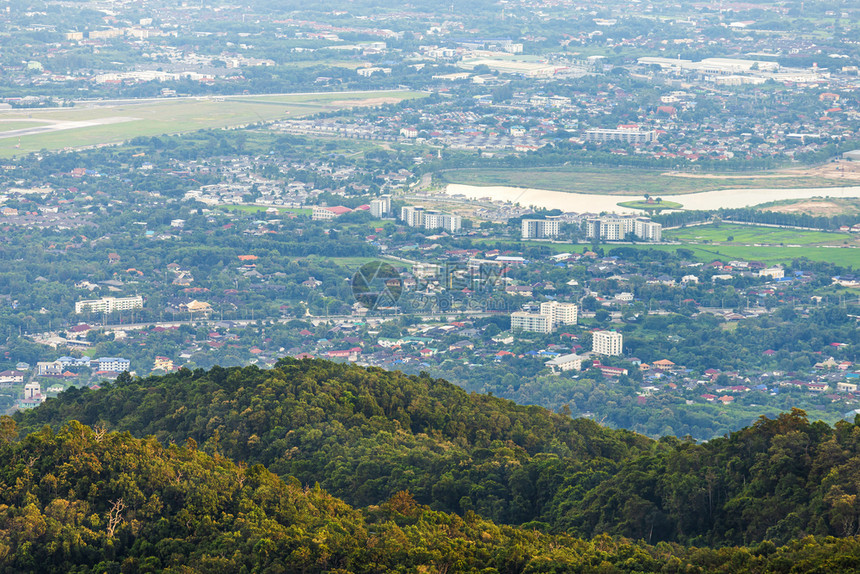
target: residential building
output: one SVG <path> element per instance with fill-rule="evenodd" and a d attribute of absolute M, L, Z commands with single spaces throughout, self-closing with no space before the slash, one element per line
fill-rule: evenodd
<path fill-rule="evenodd" d="M 586 237 L 592 239 L 601 239 L 609 241 L 616 241 L 625 239 L 628 233 L 633 233 L 634 229 L 634 219 L 629 217 L 613 216 L 606 216 L 586 220 Z"/>
<path fill-rule="evenodd" d="M 594 353 L 609 356 L 618 356 L 622 354 L 623 346 L 623 338 L 621 333 L 614 331 L 597 331 L 592 334 L 592 349 Z"/>
<path fill-rule="evenodd" d="M 511 329 L 548 334 L 552 332 L 557 326 L 562 325 L 576 324 L 578 317 L 578 306 L 571 303 L 562 303 L 555 301 L 541 303 L 539 313 L 517 312 L 511 314 Z"/>
<path fill-rule="evenodd" d="M 57 376 L 61 375 L 64 369 L 63 364 L 58 361 L 53 361 L 51 362 L 37 362 L 36 373 L 37 376 Z"/>
<path fill-rule="evenodd" d="M 405 206 L 401 208 L 400 219 L 410 227 L 424 227 L 424 218 L 425 208 L 418 206 Z"/>
<path fill-rule="evenodd" d="M 24 377 L 26 373 L 22 371 L 14 370 L 5 370 L 0 373 L 0 385 L 8 385 L 20 383 L 24 383 Z"/>
<path fill-rule="evenodd" d="M 159 371 L 169 372 L 174 370 L 174 363 L 170 358 L 161 356 L 155 356 L 153 371 Z"/>
<path fill-rule="evenodd" d="M 577 323 L 578 319 L 578 305 L 571 303 L 564 303 L 555 301 L 541 303 L 540 308 L 540 314 L 549 316 L 553 328 L 562 325 L 573 325 Z"/>
<path fill-rule="evenodd" d="M 64 356 L 57 359 L 56 363 L 57 362 L 61 365 L 63 369 L 72 368 L 77 368 L 84 367 L 89 368 L 91 361 L 89 357 L 78 357 Z"/>
<path fill-rule="evenodd" d="M 565 354 L 548 361 L 544 364 L 550 367 L 553 372 L 562 372 L 572 370 L 580 371 L 582 367 L 582 357 L 576 354 Z"/>
<path fill-rule="evenodd" d="M 547 315 L 529 313 L 525 312 L 515 312 L 511 314 L 511 329 L 515 331 L 519 330 L 521 331 L 536 332 L 545 334 L 549 334 L 552 330 L 552 326 L 551 317 Z"/>
<path fill-rule="evenodd" d="M 321 221 L 331 220 L 352 211 L 351 209 L 343 206 L 324 207 L 322 206 L 313 206 L 312 211 L 312 220 L 317 221 L 323 220 Z"/>
<path fill-rule="evenodd" d="M 521 225 L 522 240 L 538 238 L 552 238 L 559 236 L 560 222 L 556 219 L 547 219 L 543 220 L 527 219 L 523 219 Z"/>
<path fill-rule="evenodd" d="M 659 242 L 662 240 L 662 225 L 658 223 L 653 222 L 646 218 L 637 218 L 634 223 L 634 227 L 633 234 L 639 239 L 648 241 Z"/>
<path fill-rule="evenodd" d="M 657 141 L 657 135 L 655 130 L 641 130 L 637 128 L 603 129 L 595 129 L 586 129 L 585 136 L 585 140 L 591 142 L 622 142 L 635 144 L 640 143 L 647 143 Z"/>
<path fill-rule="evenodd" d="M 434 229 L 443 228 L 451 232 L 456 232 L 462 228 L 462 217 L 458 215 L 454 215 L 434 210 L 428 210 L 419 206 L 405 206 L 401 208 L 401 220 L 411 227 L 422 227 L 426 229 Z"/>
<path fill-rule="evenodd" d="M 41 396 L 41 388 L 39 382 L 30 382 L 25 385 L 24 390 L 24 400 L 32 400 L 37 398 Z M 44 399 L 41 400 L 44 401 Z"/>
<path fill-rule="evenodd" d="M 92 363 L 97 371 L 119 372 L 128 371 L 130 368 L 130 360 L 122 358 L 110 357 L 103 357 L 92 360 Z"/>
<path fill-rule="evenodd" d="M 425 216 L 424 227 L 427 229 L 434 229 L 443 228 L 448 231 L 455 232 L 462 228 L 462 216 L 435 211 L 426 211 Z"/>
<path fill-rule="evenodd" d="M 76 313 L 97 312 L 110 313 L 116 311 L 122 311 L 136 309 L 141 309 L 143 306 L 143 298 L 139 296 L 125 298 L 105 297 L 98 299 L 77 301 L 75 307 Z"/>
<path fill-rule="evenodd" d="M 773 279 L 781 279 L 785 277 L 784 269 L 780 267 L 770 267 L 759 271 L 759 277 L 769 277 Z"/>
<path fill-rule="evenodd" d="M 41 392 L 40 384 L 36 382 L 30 382 L 25 385 L 24 390 L 24 398 L 18 401 L 18 408 L 24 410 L 38 407 L 42 403 L 47 399 Z"/>
<path fill-rule="evenodd" d="M 388 217 L 391 213 L 391 195 L 383 195 L 378 198 L 371 200 L 370 204 L 370 212 L 373 217 L 378 218 Z"/>
<path fill-rule="evenodd" d="M 586 220 L 586 237 L 590 239 L 600 239 L 608 241 L 617 241 L 624 240 L 629 234 L 633 234 L 637 239 L 656 242 L 662 240 L 662 225 L 644 217 L 636 218 L 628 216 L 610 215 Z"/>

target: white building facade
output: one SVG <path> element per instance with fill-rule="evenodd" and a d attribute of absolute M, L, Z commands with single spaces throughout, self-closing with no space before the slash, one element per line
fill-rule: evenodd
<path fill-rule="evenodd" d="M 141 296 L 123 298 L 105 297 L 93 300 L 84 300 L 76 302 L 76 313 L 95 312 L 99 312 L 110 313 L 116 311 L 120 311 L 136 309 L 141 309 L 143 306 L 143 298 Z"/>
<path fill-rule="evenodd" d="M 609 356 L 620 356 L 623 351 L 623 338 L 622 334 L 615 331 L 595 331 L 592 336 L 592 349 L 594 353 Z"/>

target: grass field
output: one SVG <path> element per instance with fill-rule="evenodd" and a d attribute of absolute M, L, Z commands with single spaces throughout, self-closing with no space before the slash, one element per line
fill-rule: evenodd
<path fill-rule="evenodd" d="M 45 125 L 44 122 L 21 120 L 17 120 L 15 121 L 0 121 L 0 133 L 4 132 L 29 128 L 39 127 Z"/>
<path fill-rule="evenodd" d="M 627 201 L 618 203 L 618 206 L 647 211 L 657 211 L 657 212 L 668 209 L 676 210 L 684 208 L 682 204 L 674 201 L 661 201 L 660 203 L 652 202 L 643 201 Z"/>
<path fill-rule="evenodd" d="M 683 244 L 679 245 L 649 244 L 617 245 L 608 243 L 601 246 L 606 254 L 616 247 L 632 247 L 638 249 L 651 249 L 674 252 L 678 249 L 685 249 L 691 251 L 695 260 L 705 262 L 716 260 L 726 261 L 731 260 L 761 261 L 769 265 L 780 263 L 789 263 L 793 260 L 804 257 L 810 260 L 831 263 L 860 270 L 860 248 L 847 248 L 816 246 L 786 247 L 776 246 L 720 245 L 699 245 Z M 519 241 L 501 242 L 494 240 L 475 239 L 474 243 L 496 245 L 501 243 L 513 250 L 521 249 L 523 245 L 538 246 L 548 249 L 551 253 L 580 252 L 591 247 L 581 244 L 552 243 L 537 241 L 517 242 Z"/>
<path fill-rule="evenodd" d="M 782 243 L 785 247 L 791 245 L 802 246 L 829 245 L 841 246 L 846 242 L 853 245 L 857 243 L 857 238 L 849 233 L 817 231 L 811 231 L 742 225 L 734 225 L 722 223 L 718 226 L 708 225 L 696 226 L 673 230 L 664 231 L 664 239 L 679 241 L 686 243 L 718 242 L 739 245 L 747 245 L 755 247 L 759 245 L 778 246 Z"/>
<path fill-rule="evenodd" d="M 846 185 L 844 181 L 814 176 L 794 176 L 774 177 L 772 173 L 765 178 L 755 176 L 764 174 L 735 174 L 730 177 L 723 175 L 687 177 L 683 174 L 668 175 L 657 171 L 615 168 L 608 168 L 599 170 L 570 167 L 517 169 L 468 169 L 447 171 L 440 174 L 440 179 L 446 183 L 489 186 L 493 185 L 532 188 L 577 193 L 632 195 L 650 194 L 655 197 L 727 189 L 818 187 L 842 187 Z"/>
<path fill-rule="evenodd" d="M 860 248 L 801 247 L 787 247 L 771 246 L 765 247 L 726 245 L 712 246 L 684 245 L 659 245 L 650 247 L 661 250 L 672 251 L 682 248 L 692 251 L 696 259 L 703 262 L 718 260 L 724 261 L 731 260 L 761 261 L 766 264 L 789 263 L 793 260 L 804 257 L 810 260 L 831 263 L 860 270 Z"/>
<path fill-rule="evenodd" d="M 21 126 L 0 132 L 0 157 L 8 157 L 44 149 L 55 150 L 121 142 L 139 136 L 153 136 L 189 132 L 205 128 L 216 128 L 240 126 L 252 123 L 307 116 L 320 112 L 396 101 L 424 96 L 417 92 L 402 91 L 396 92 L 334 93 L 224 97 L 128 101 L 105 105 L 65 108 L 0 111 L 0 125 L 10 125 L 19 122 L 2 122 L 11 119 L 47 120 L 57 128 L 67 128 L 55 131 L 2 138 L 3 132 L 10 136 L 10 130 L 35 126 Z"/>
<path fill-rule="evenodd" d="M 305 258 L 309 260 L 322 260 L 334 263 L 350 270 L 358 268 L 367 263 L 378 261 L 385 261 L 384 257 L 327 257 L 312 255 Z"/>

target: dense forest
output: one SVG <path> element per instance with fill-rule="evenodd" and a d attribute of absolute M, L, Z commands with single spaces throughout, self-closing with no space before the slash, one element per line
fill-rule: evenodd
<path fill-rule="evenodd" d="M 860 461 L 860 425 L 809 422 L 804 411 L 796 410 L 701 445 L 670 437 L 655 441 L 631 432 L 605 429 L 593 422 L 464 391 L 445 381 L 317 360 L 282 359 L 272 371 L 245 368 L 182 371 L 166 376 L 133 379 L 126 375 L 98 390 L 70 390 L 33 411 L 16 415 L 21 433 L 49 426 L 59 429 L 70 420 L 141 437 L 152 436 L 163 444 L 193 442 L 205 452 L 251 465 L 261 464 L 288 481 L 309 485 L 317 484 L 355 507 L 373 507 L 405 490 L 431 509 L 464 516 L 472 512 L 491 520 L 557 534 L 590 537 L 605 533 L 656 543 L 661 541 L 710 546 L 787 542 L 806 535 L 851 537 L 860 525 L 857 472 Z"/>
<path fill-rule="evenodd" d="M 0 569 L 6 572 L 96 573 L 275 572 L 478 572 L 489 573 L 542 572 L 778 572 L 801 571 L 854 572 L 860 564 L 860 539 L 809 536 L 780 548 L 768 541 L 749 548 L 707 549 L 663 543 L 656 546 L 603 535 L 587 540 L 494 524 L 469 511 L 462 516 L 434 511 L 417 503 L 407 492 L 399 492 L 381 504 L 362 510 L 355 509 L 317 487 L 303 487 L 294 479 L 282 480 L 261 466 L 238 465 L 219 455 L 202 453 L 192 439 L 183 446 L 163 446 L 153 438 L 135 439 L 128 433 L 113 433 L 71 422 L 54 432 L 48 427 L 16 441 L 14 423 L 4 416 L 0 426 Z"/>

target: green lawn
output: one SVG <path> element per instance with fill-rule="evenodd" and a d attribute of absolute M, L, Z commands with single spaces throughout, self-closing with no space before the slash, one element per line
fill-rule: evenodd
<path fill-rule="evenodd" d="M 243 126 L 252 123 L 307 116 L 317 113 L 377 103 L 381 98 L 399 100 L 424 96 L 420 92 L 400 91 L 396 92 L 333 93 L 290 95 L 220 97 L 185 99 L 148 100 L 106 106 L 0 111 L 0 125 L 4 119 L 31 119 L 48 120 L 53 123 L 66 122 L 90 122 L 94 124 L 51 132 L 22 136 L 18 149 L 19 138 L 0 139 L 0 157 L 7 157 L 44 149 L 53 150 L 122 142 L 138 136 L 155 136 L 191 132 L 199 129 Z M 114 123 L 99 123 L 113 119 Z"/>
<path fill-rule="evenodd" d="M 736 174 L 729 178 L 715 175 L 711 177 L 688 177 L 683 174 L 669 175 L 656 171 L 627 168 L 586 169 L 566 166 L 555 168 L 511 169 L 469 169 L 444 171 L 439 176 L 442 182 L 449 183 L 490 186 L 494 185 L 533 188 L 576 193 L 639 195 L 647 194 L 656 197 L 725 189 L 820 187 L 845 187 L 844 181 L 819 177 L 790 176 L 780 177 L 754 177 L 758 175 L 778 175 L 774 174 Z"/>
<path fill-rule="evenodd" d="M 753 245 L 757 244 L 766 245 L 799 245 L 803 246 L 824 245 L 841 245 L 846 241 L 853 245 L 856 241 L 856 237 L 849 233 L 817 231 L 810 231 L 741 225 L 733 225 L 724 223 L 717 226 L 711 225 L 695 226 L 663 232 L 664 239 L 685 242 L 701 243 L 705 241 L 735 244 Z"/>

